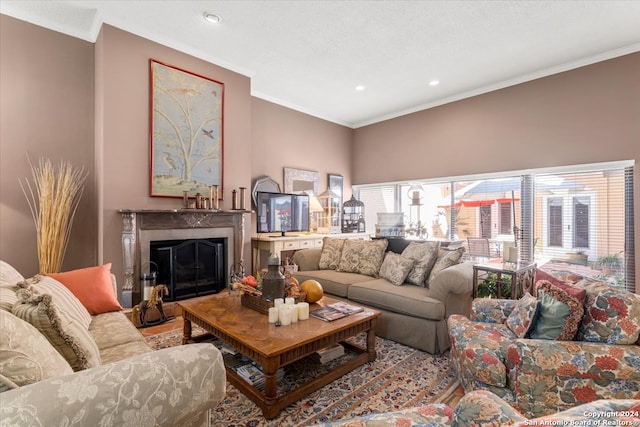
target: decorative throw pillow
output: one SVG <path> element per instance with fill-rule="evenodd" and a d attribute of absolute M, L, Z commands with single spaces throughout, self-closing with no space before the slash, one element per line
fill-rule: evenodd
<path fill-rule="evenodd" d="M 377 277 L 379 271 L 384 258 L 385 252 L 388 242 L 386 239 L 381 239 L 368 241 L 362 240 L 351 240 L 349 239 L 344 242 L 341 259 L 336 271 L 357 273 L 374 277 Z"/>
<path fill-rule="evenodd" d="M 68 316 L 84 326 L 85 329 L 88 329 L 92 319 L 91 315 L 78 299 L 69 289 L 52 277 L 37 275 L 32 278 L 26 280 L 18 284 L 19 288 L 29 289 L 37 294 L 43 295 L 46 294 L 51 296 L 54 303 Z"/>
<path fill-rule="evenodd" d="M 51 295 L 37 295 L 31 289 L 19 289 L 18 294 L 18 302 L 12 307 L 12 313 L 19 318 L 28 322 L 38 330 L 65 359 L 74 371 L 100 366 L 100 357 L 98 347 L 87 329 L 55 304 Z"/>
<path fill-rule="evenodd" d="M 392 252 L 387 252 L 380 268 L 379 275 L 380 277 L 385 279 L 397 286 L 401 286 L 404 282 L 414 265 L 415 261 L 414 260 Z"/>
<path fill-rule="evenodd" d="M 13 306 L 18 300 L 15 290 L 11 288 L 7 287 L 0 287 L 0 310 L 4 310 L 10 312 Z"/>
<path fill-rule="evenodd" d="M 24 280 L 24 277 L 13 267 L 9 264 L 5 262 L 0 260 L 0 287 L 14 287 L 20 282 Z"/>
<path fill-rule="evenodd" d="M 538 300 L 527 292 L 517 303 L 510 315 L 506 318 L 505 323 L 509 329 L 513 332 L 520 338 L 525 338 L 527 335 L 532 325 L 536 315 L 538 307 Z"/>
<path fill-rule="evenodd" d="M 432 268 L 428 278 L 427 283 L 433 279 L 439 272 L 447 268 L 460 263 L 465 250 L 464 246 L 456 249 L 451 250 L 440 248 L 438 253 L 438 257 L 433 267 Z"/>
<path fill-rule="evenodd" d="M 325 237 L 323 240 L 323 245 L 319 262 L 319 269 L 326 270 L 335 270 L 338 266 L 340 262 L 342 254 L 344 243 L 346 239 L 342 239 Z"/>
<path fill-rule="evenodd" d="M 640 296 L 624 290 L 611 287 L 603 283 L 598 282 L 586 286 L 585 311 L 583 320 L 577 337 L 582 341 L 626 345 L 635 343 L 640 334 Z"/>
<path fill-rule="evenodd" d="M 114 291 L 113 283 L 111 279 L 111 262 L 105 265 L 80 269 L 62 273 L 50 274 L 47 275 L 59 281 L 73 293 L 87 310 L 90 314 L 95 315 L 113 311 L 120 311 L 122 308 L 118 301 Z"/>
<path fill-rule="evenodd" d="M 530 334 L 531 338 L 537 339 L 560 340 L 574 340 L 584 313 L 585 290 L 556 279 L 553 283 L 546 280 L 538 280 L 535 286 L 539 303 L 539 312 L 537 318 Z"/>
<path fill-rule="evenodd" d="M 50 378 L 73 373 L 70 366 L 39 331 L 30 324 L 20 319 L 9 312 L 0 309 L 0 339 L 0 374 L 8 381 L 2 381 L 7 388 L 12 388 L 11 384 L 22 386 Z"/>
<path fill-rule="evenodd" d="M 438 257 L 439 242 L 435 241 L 431 241 L 422 243 L 416 242 L 412 242 L 403 250 L 402 255 L 407 258 L 410 258 L 416 261 L 406 280 L 409 283 L 420 286 L 426 286 L 426 280 Z"/>

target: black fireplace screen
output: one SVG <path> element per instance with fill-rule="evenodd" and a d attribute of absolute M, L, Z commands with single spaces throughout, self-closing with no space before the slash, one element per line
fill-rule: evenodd
<path fill-rule="evenodd" d="M 225 238 L 209 238 L 201 239 L 152 241 L 150 245 L 150 260 L 157 265 L 158 271 L 156 283 L 166 285 L 169 289 L 168 301 L 176 301 L 198 296 L 217 293 L 226 288 L 227 243 Z"/>

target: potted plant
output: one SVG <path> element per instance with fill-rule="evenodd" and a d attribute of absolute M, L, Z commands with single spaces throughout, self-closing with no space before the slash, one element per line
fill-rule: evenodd
<path fill-rule="evenodd" d="M 574 251 L 576 252 L 571 252 L 567 253 L 567 258 L 569 263 L 579 265 L 584 265 L 584 266 L 588 265 L 588 255 L 585 251 L 581 249 L 578 249 Z"/>
<path fill-rule="evenodd" d="M 617 252 L 619 253 L 614 253 L 605 255 L 598 258 L 594 266 L 596 268 L 600 270 L 605 274 L 610 274 L 615 273 L 621 271 L 622 267 L 622 260 L 620 256 L 621 252 Z"/>

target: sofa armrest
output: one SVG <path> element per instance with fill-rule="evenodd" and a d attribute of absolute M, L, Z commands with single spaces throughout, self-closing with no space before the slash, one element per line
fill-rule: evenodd
<path fill-rule="evenodd" d="M 305 249 L 302 249 L 295 252 L 292 259 L 293 262 L 298 265 L 299 271 L 310 271 L 319 270 L 319 263 L 322 250 L 321 248 L 309 248 Z"/>
<path fill-rule="evenodd" d="M 226 391 L 226 374 L 221 353 L 213 344 L 193 344 L 155 351 L 113 363 L 59 377 L 53 378 L 5 392 L 1 394 L 3 425 L 59 426 L 64 425 L 126 425 L 191 426 L 202 422 L 208 411 L 224 398 Z"/>
<path fill-rule="evenodd" d="M 486 323 L 498 323 L 502 324 L 508 318 L 516 304 L 518 300 L 486 298 L 477 298 L 473 300 L 472 304 L 470 320 Z"/>
<path fill-rule="evenodd" d="M 429 282 L 429 286 L 430 296 L 444 302 L 450 293 L 457 294 L 467 294 L 471 295 L 473 274 L 472 271 L 472 265 L 467 263 L 460 263 L 444 269 L 436 274 Z"/>
<path fill-rule="evenodd" d="M 507 402 L 491 392 L 484 390 L 476 390 L 465 394 L 454 409 L 453 420 L 453 426 L 494 426 L 512 424 L 515 422 L 521 422 L 527 419 L 512 407 Z"/>

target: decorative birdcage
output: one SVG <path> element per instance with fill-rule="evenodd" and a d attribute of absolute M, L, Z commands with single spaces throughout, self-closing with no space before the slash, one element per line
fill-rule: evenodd
<path fill-rule="evenodd" d="M 343 204 L 342 221 L 342 233 L 352 233 L 365 232 L 365 223 L 364 216 L 365 212 L 364 207 L 364 203 L 358 200 L 352 195 L 350 199 Z"/>
<path fill-rule="evenodd" d="M 339 195 L 329 190 L 328 190 L 317 196 L 317 197 L 324 210 L 323 218 L 318 227 L 318 233 L 329 233 L 333 234 L 341 232 L 341 223 L 340 219 L 341 213 L 341 199 Z"/>

